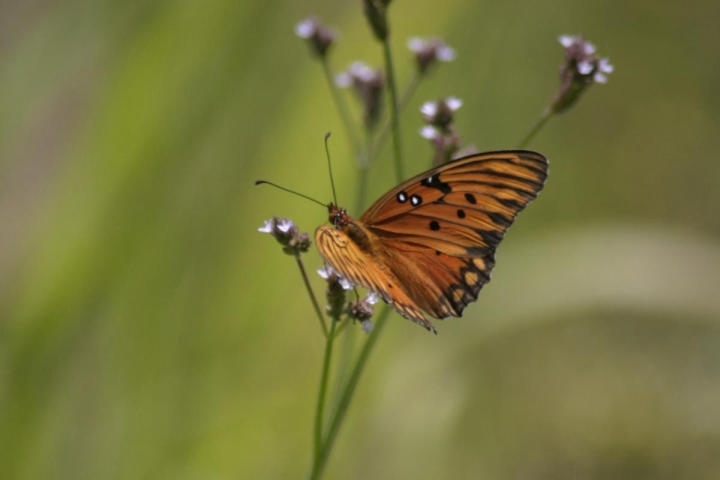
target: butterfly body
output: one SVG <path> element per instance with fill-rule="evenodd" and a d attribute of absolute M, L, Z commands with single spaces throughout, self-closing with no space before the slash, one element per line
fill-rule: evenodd
<path fill-rule="evenodd" d="M 489 274 L 494 265 L 495 248 L 516 216 L 540 191 L 547 175 L 547 160 L 540 154 L 528 151 L 502 151 L 473 155 L 447 163 L 409 179 L 383 195 L 358 219 L 354 219 L 343 209 L 331 204 L 328 208 L 331 226 L 323 225 L 316 230 L 315 237 L 318 250 L 325 260 L 344 276 L 353 282 L 373 290 L 402 315 L 436 333 L 434 327 L 425 314 L 438 318 L 461 315 L 465 306 L 475 300 L 482 286 L 489 281 Z"/>

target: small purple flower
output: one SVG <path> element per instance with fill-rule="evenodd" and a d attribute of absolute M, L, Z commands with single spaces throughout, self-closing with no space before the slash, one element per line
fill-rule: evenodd
<path fill-rule="evenodd" d="M 603 58 L 598 61 L 597 65 L 597 69 L 594 74 L 593 78 L 596 83 L 600 83 L 604 84 L 607 83 L 607 74 L 614 72 L 614 66 L 609 63 L 609 59 Z"/>
<path fill-rule="evenodd" d="M 373 306 L 377 303 L 379 298 L 377 293 L 373 292 L 369 292 L 363 300 L 359 300 L 349 303 L 346 310 L 350 318 L 354 320 L 360 320 L 362 329 L 366 333 L 368 333 L 375 327 L 370 320 L 374 312 Z"/>
<path fill-rule="evenodd" d="M 380 116 L 382 105 L 382 96 L 384 88 L 384 78 L 380 69 L 374 69 L 360 61 L 356 61 L 349 66 L 347 70 L 336 75 L 335 82 L 339 87 L 344 88 L 352 86 L 354 90 L 362 102 L 364 107 L 364 122 L 367 128 L 373 128 L 377 123 Z"/>
<path fill-rule="evenodd" d="M 557 113 L 565 110 L 574 104 L 584 90 L 593 83 L 607 83 L 607 75 L 614 70 L 608 59 L 595 56 L 596 48 L 593 44 L 584 40 L 581 36 L 562 35 L 557 39 L 565 49 L 565 62 L 561 68 L 560 73 L 561 85 L 550 107 L 553 112 Z"/>
<path fill-rule="evenodd" d="M 353 283 L 339 274 L 339 273 L 334 270 L 332 266 L 328 265 L 324 265 L 321 269 L 317 269 L 317 273 L 325 280 L 331 280 L 336 279 L 341 286 L 345 290 L 352 290 L 354 287 Z"/>
<path fill-rule="evenodd" d="M 434 148 L 433 164 L 437 166 L 453 159 L 460 147 L 460 138 L 456 131 L 453 124 L 454 114 L 463 104 L 461 100 L 456 97 L 449 97 L 433 102 L 425 102 L 420 109 L 423 119 L 429 124 L 424 126 L 420 130 L 420 135 L 430 141 Z"/>
<path fill-rule="evenodd" d="M 435 139 L 440 134 L 439 130 L 435 127 L 430 125 L 426 125 L 420 128 L 420 135 L 424 138 L 431 140 Z"/>
<path fill-rule="evenodd" d="M 259 232 L 268 233 L 272 233 L 273 231 L 274 224 L 272 219 L 268 220 L 265 220 L 263 226 L 259 228 L 258 229 Z"/>
<path fill-rule="evenodd" d="M 306 233 L 300 233 L 299 228 L 289 219 L 275 217 L 264 221 L 263 226 L 258 228 L 259 232 L 271 234 L 283 247 L 283 251 L 290 255 L 298 256 L 308 250 L 310 245 L 309 235 Z"/>
<path fill-rule="evenodd" d="M 424 119 L 429 124 L 435 126 L 441 129 L 445 129 L 452 124 L 454 114 L 462 105 L 462 101 L 456 97 L 450 97 L 432 102 L 425 102 L 420 109 Z"/>
<path fill-rule="evenodd" d="M 437 62 L 450 62 L 456 58 L 455 50 L 446 44 L 440 39 L 436 37 L 426 38 L 413 37 L 408 40 L 408 47 L 415 56 L 418 71 L 421 75 L 426 72 Z"/>
<path fill-rule="evenodd" d="M 326 309 L 329 315 L 336 320 L 340 318 L 345 309 L 345 291 L 353 288 L 352 283 L 338 274 L 330 265 L 326 265 L 322 268 L 317 270 L 318 274 L 327 281 L 327 288 L 326 292 L 327 304 Z"/>
<path fill-rule="evenodd" d="M 303 20 L 297 24 L 294 29 L 296 35 L 301 38 L 306 39 L 313 53 L 323 58 L 337 37 L 337 34 L 331 29 L 321 24 L 315 17 L 311 16 Z"/>

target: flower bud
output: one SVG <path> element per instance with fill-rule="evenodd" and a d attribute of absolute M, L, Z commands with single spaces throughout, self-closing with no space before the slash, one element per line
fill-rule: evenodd
<path fill-rule="evenodd" d="M 258 231 L 271 234 L 283 247 L 283 251 L 287 254 L 297 256 L 305 252 L 309 249 L 310 243 L 309 235 L 306 233 L 300 233 L 298 228 L 291 219 L 273 217 L 272 219 L 264 221 L 264 225 L 258 229 Z"/>
<path fill-rule="evenodd" d="M 307 40 L 312 52 L 320 57 L 324 57 L 331 46 L 337 38 L 337 34 L 331 29 L 321 24 L 316 18 L 311 16 L 300 22 L 295 27 L 295 32 L 298 37 Z"/>
<path fill-rule="evenodd" d="M 361 322 L 361 326 L 365 333 L 368 333 L 375 327 L 370 320 L 374 312 L 373 305 L 378 302 L 378 295 L 374 292 L 369 292 L 363 300 L 359 300 L 354 302 L 350 302 L 347 307 L 347 312 L 350 318 Z"/>
<path fill-rule="evenodd" d="M 387 8 L 391 0 L 363 0 L 364 10 L 366 16 L 374 34 L 379 40 L 383 41 L 387 38 L 389 31 L 387 21 Z"/>
<path fill-rule="evenodd" d="M 351 85 L 363 104 L 363 115 L 364 123 L 367 128 L 372 128 L 376 126 L 380 117 L 382 110 L 382 97 L 384 89 L 384 77 L 379 69 L 373 69 L 363 62 L 357 61 L 348 66 L 348 70 L 337 75 L 335 79 L 336 83 L 339 87 L 346 88 Z"/>
<path fill-rule="evenodd" d="M 560 70 L 560 87 L 550 106 L 550 110 L 554 113 L 563 112 L 575 103 L 583 91 L 593 83 L 607 83 L 607 77 L 614 69 L 607 58 L 599 58 L 594 55 L 596 50 L 594 45 L 586 41 L 580 36 L 561 35 L 558 40 L 565 49 L 565 61 Z"/>
<path fill-rule="evenodd" d="M 408 48 L 414 53 L 417 69 L 420 74 L 425 74 L 437 61 L 446 62 L 453 61 L 456 57 L 455 50 L 450 47 L 441 40 L 435 37 L 426 39 L 416 37 L 408 39 Z"/>
<path fill-rule="evenodd" d="M 345 291 L 354 289 L 353 284 L 348 280 L 338 274 L 331 266 L 328 265 L 317 270 L 318 274 L 327 281 L 327 288 L 326 292 L 327 304 L 326 309 L 331 318 L 338 319 L 345 310 Z"/>

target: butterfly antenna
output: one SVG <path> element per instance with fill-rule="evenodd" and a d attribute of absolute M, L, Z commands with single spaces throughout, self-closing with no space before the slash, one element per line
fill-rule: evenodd
<path fill-rule="evenodd" d="M 324 141 L 327 160 L 329 173 L 332 189 L 334 203 L 337 207 L 338 204 L 335 187 L 331 164 L 328 144 L 328 140 L 332 133 L 329 132 L 325 134 Z"/>
<path fill-rule="evenodd" d="M 327 205 L 311 197 L 293 190 L 281 186 L 269 181 L 261 180 L 256 180 L 255 185 L 267 184 L 273 186 L 277 188 L 285 191 L 299 196 L 314 202 L 326 208 L 327 208 Z"/>

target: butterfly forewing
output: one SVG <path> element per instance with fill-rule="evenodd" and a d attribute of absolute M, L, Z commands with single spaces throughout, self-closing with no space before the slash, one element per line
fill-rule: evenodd
<path fill-rule="evenodd" d="M 361 216 L 360 220 L 368 225 L 379 222 L 388 218 L 442 198 L 451 193 L 470 193 L 474 195 L 484 195 L 509 203 L 516 213 L 538 194 L 547 176 L 547 160 L 539 153 L 527 151 L 501 151 L 473 155 L 456 160 L 418 175 L 402 183 L 388 192 L 379 199 Z M 467 200 L 463 203 L 482 210 L 483 206 L 468 196 L 462 195 Z"/>
<path fill-rule="evenodd" d="M 475 300 L 481 287 L 487 282 L 494 263 L 495 249 L 515 217 L 541 190 L 547 175 L 547 161 L 541 154 L 527 151 L 503 151 L 474 155 L 454 161 L 416 176 L 386 193 L 363 214 L 360 220 L 378 239 L 385 253 L 379 260 L 398 280 L 413 303 L 437 318 L 460 315 L 467 304 Z"/>

